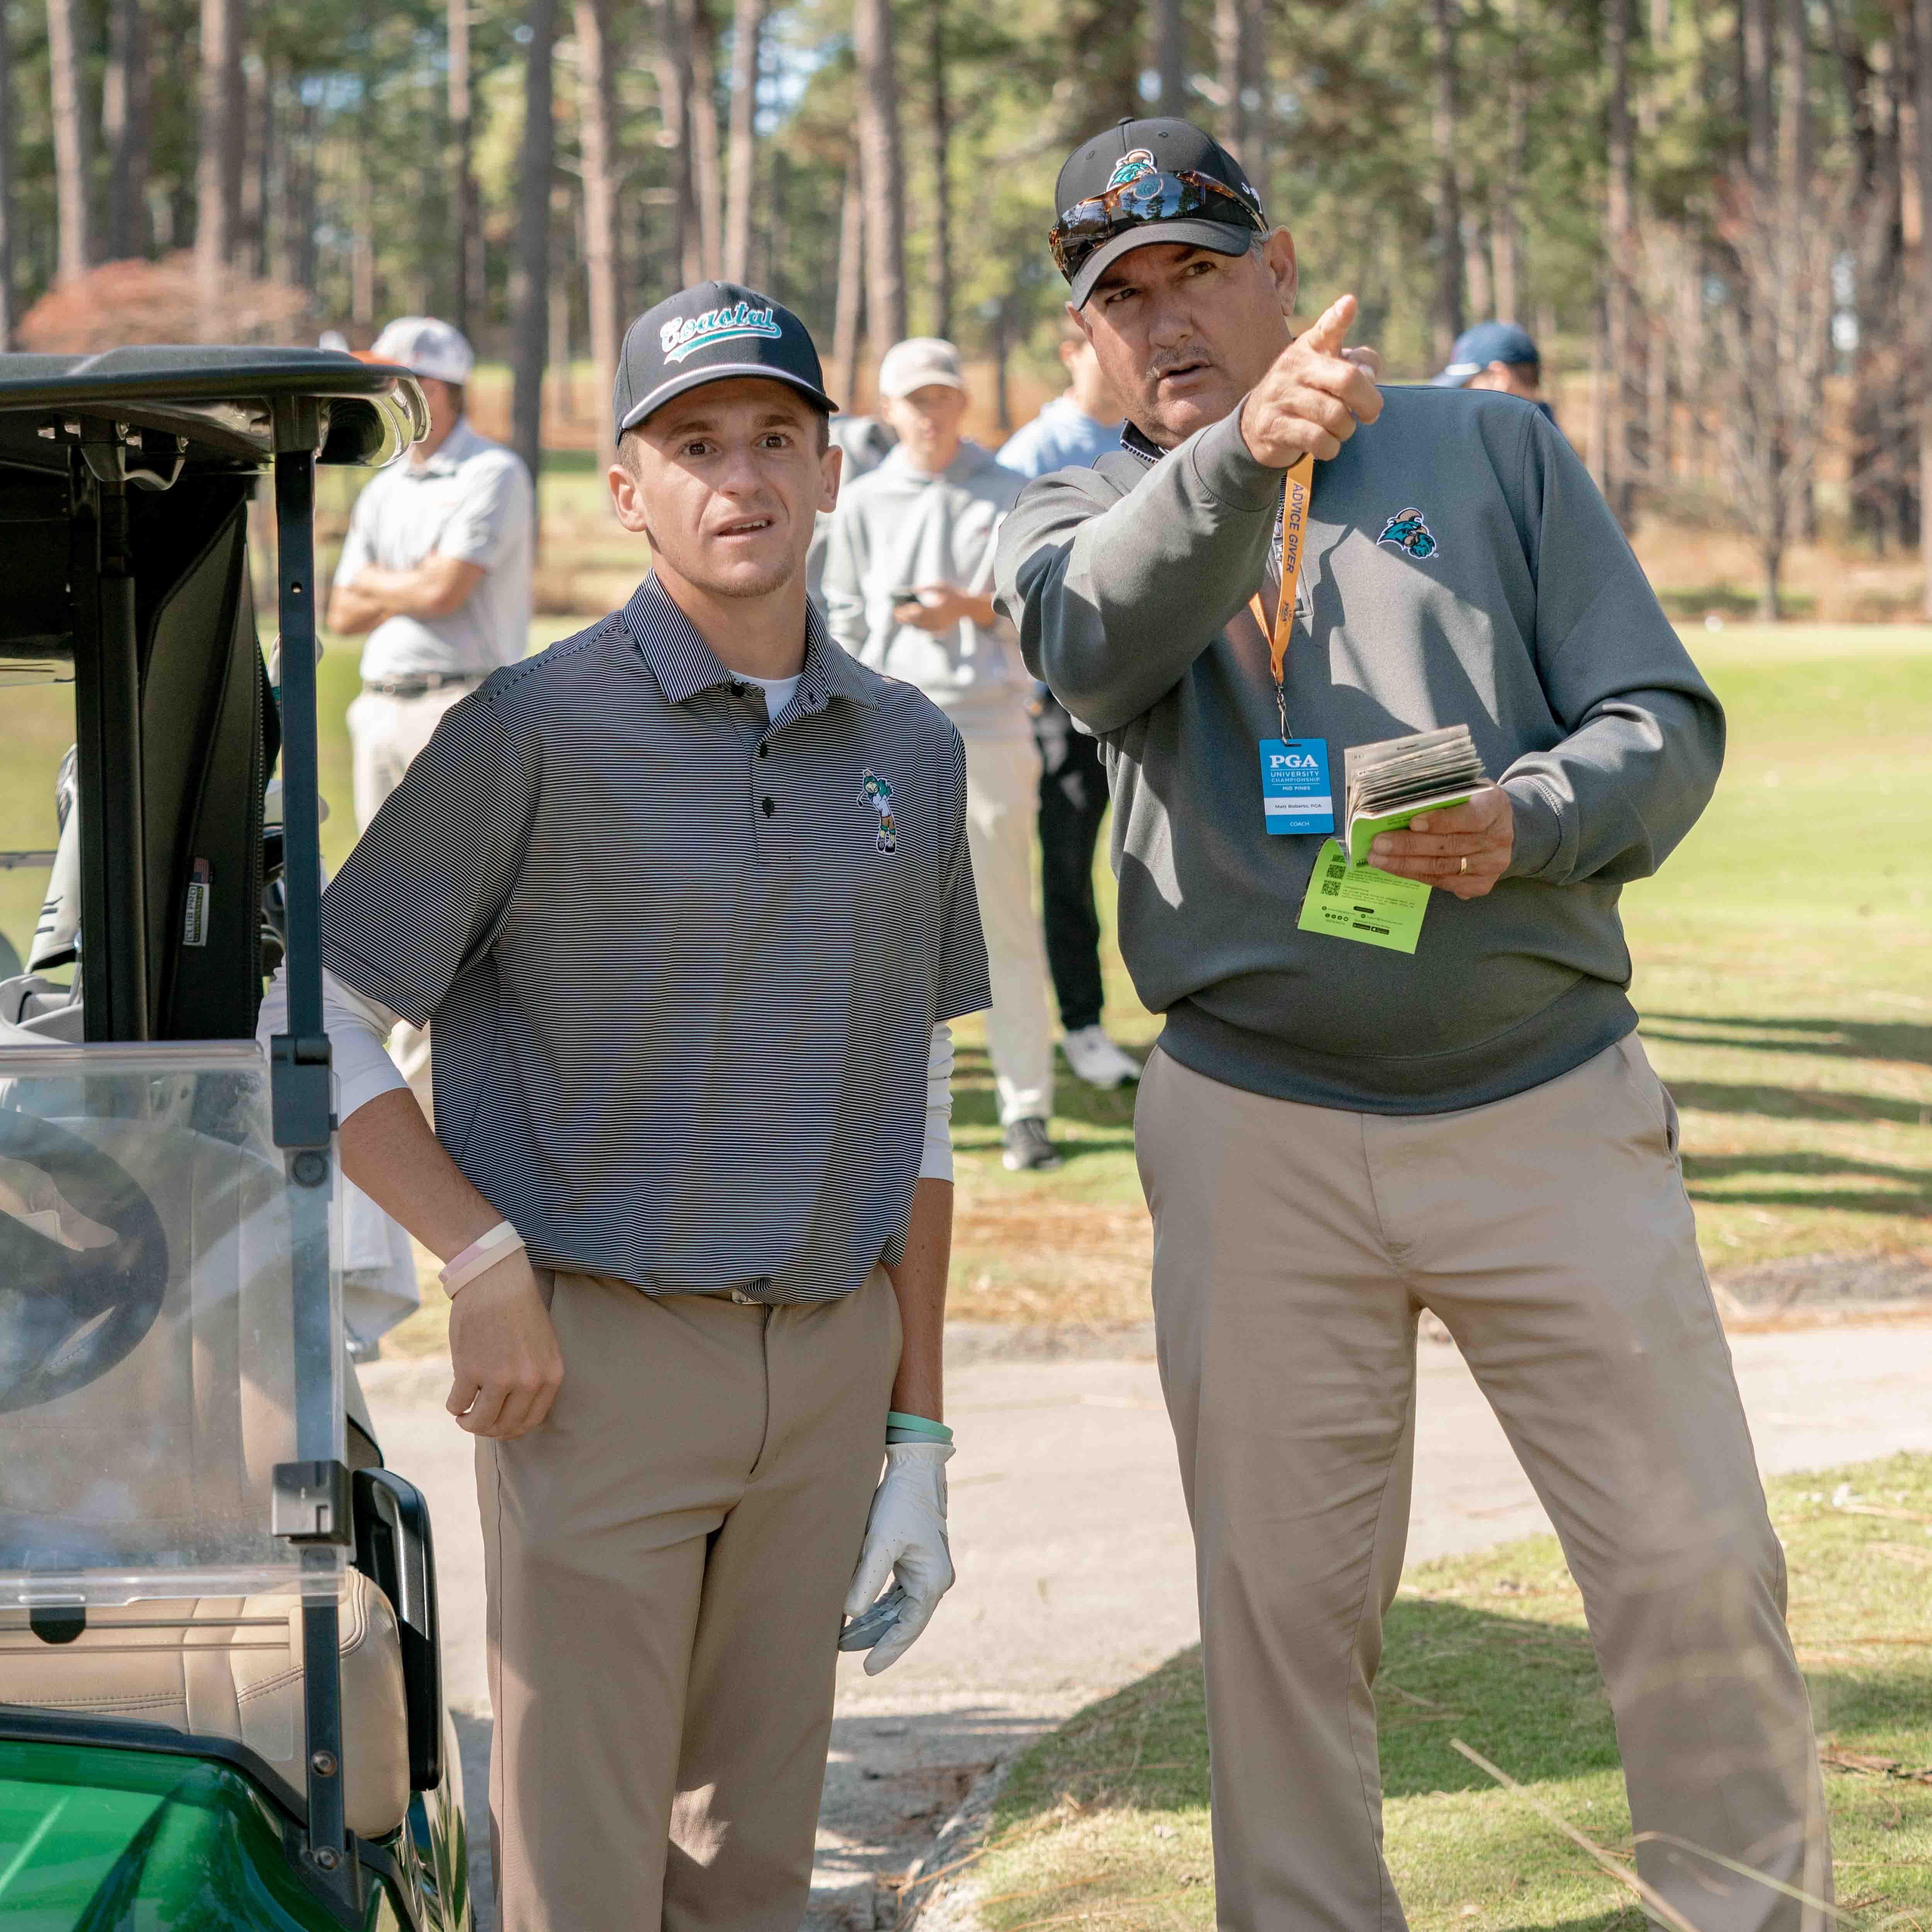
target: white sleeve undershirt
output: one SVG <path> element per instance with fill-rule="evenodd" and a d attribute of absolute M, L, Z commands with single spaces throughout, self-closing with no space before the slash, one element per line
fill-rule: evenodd
<path fill-rule="evenodd" d="M 345 1121 L 379 1095 L 407 1085 L 386 1050 L 386 1040 L 400 1016 L 325 970 L 323 976 L 323 1022 L 332 1044 L 338 1121 Z M 950 1026 L 943 1022 L 933 1028 L 929 1054 L 923 1142 L 918 1178 L 951 1180 L 953 1174 L 950 1125 L 954 1050 Z M 287 1030 L 285 969 L 278 968 L 260 1009 L 256 1038 L 266 1053 L 271 1036 Z"/>

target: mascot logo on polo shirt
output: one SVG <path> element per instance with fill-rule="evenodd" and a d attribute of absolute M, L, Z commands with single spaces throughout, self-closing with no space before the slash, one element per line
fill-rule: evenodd
<path fill-rule="evenodd" d="M 866 767 L 863 772 L 857 802 L 870 806 L 878 816 L 875 851 L 888 855 L 896 852 L 896 826 L 892 807 L 893 788 L 888 781 Z"/>
<path fill-rule="evenodd" d="M 1430 530 L 1419 508 L 1405 508 L 1389 520 L 1377 542 L 1394 544 L 1417 560 L 1426 560 L 1438 554 L 1437 539 Z"/>

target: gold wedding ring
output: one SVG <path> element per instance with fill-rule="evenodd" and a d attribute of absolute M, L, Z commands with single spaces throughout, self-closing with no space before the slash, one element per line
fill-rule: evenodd
<path fill-rule="evenodd" d="M 1466 854 L 1459 860 L 1459 875 L 1466 874 L 1468 869 L 1468 860 Z"/>

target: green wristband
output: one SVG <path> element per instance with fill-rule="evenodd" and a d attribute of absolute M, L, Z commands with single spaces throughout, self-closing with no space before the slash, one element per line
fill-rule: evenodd
<path fill-rule="evenodd" d="M 889 1412 L 886 1419 L 888 1445 L 896 1441 L 924 1440 L 950 1444 L 953 1440 L 952 1431 L 945 1425 L 921 1417 L 898 1412 Z"/>

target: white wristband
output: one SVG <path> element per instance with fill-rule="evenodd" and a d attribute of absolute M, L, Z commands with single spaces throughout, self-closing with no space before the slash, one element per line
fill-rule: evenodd
<path fill-rule="evenodd" d="M 447 1293 L 453 1297 L 462 1287 L 526 1244 L 513 1226 L 506 1220 L 500 1222 L 454 1256 L 440 1270 L 439 1277 Z"/>

